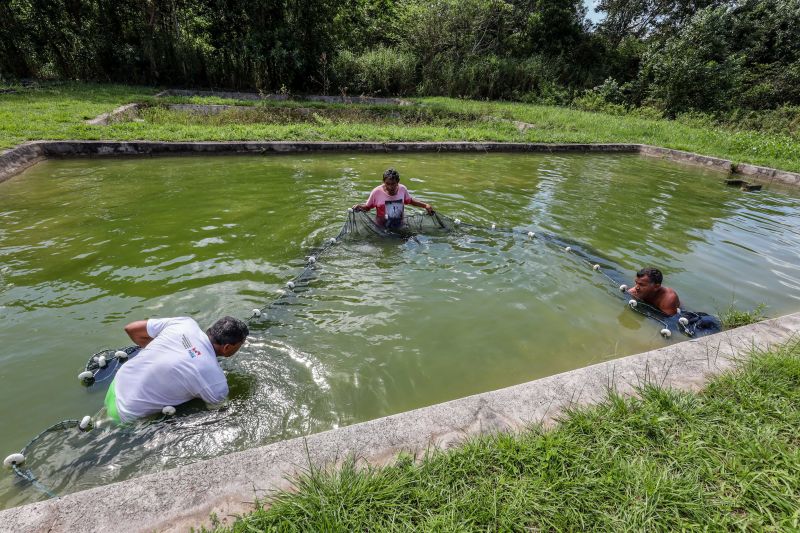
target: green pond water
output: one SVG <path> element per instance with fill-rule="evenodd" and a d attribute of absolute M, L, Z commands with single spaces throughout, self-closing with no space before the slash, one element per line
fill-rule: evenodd
<path fill-rule="evenodd" d="M 339 232 L 349 206 L 364 201 L 386 167 L 395 166 L 414 196 L 467 223 L 546 231 L 575 240 L 621 266 L 629 275 L 645 264 L 660 267 L 688 308 L 715 313 L 734 302 L 743 309 L 766 303 L 770 317 L 800 310 L 800 196 L 797 191 L 770 187 L 756 194 L 723 186 L 723 174 L 627 155 L 558 155 L 321 154 L 317 155 L 50 160 L 0 185 L 0 453 L 4 458 L 52 423 L 99 411 L 105 387 L 82 388 L 76 377 L 92 352 L 130 344 L 122 329 L 129 321 L 156 316 L 192 315 L 204 328 L 224 313 L 242 317 L 273 300 L 284 283 L 299 273 L 312 249 Z M 450 234 L 422 235 L 415 240 L 365 240 L 340 243 L 319 259 L 311 281 L 266 321 L 253 325 L 249 341 L 236 357 L 223 363 L 232 386 L 229 409 L 215 413 L 190 405 L 168 422 L 145 421 L 126 429 L 51 432 L 28 452 L 29 465 L 44 483 L 61 494 L 156 471 L 242 449 L 362 421 L 502 387 L 684 340 L 679 334 L 663 340 L 659 325 L 628 309 L 602 278 L 574 257 L 520 236 L 463 228 Z M 44 496 L 6 471 L 0 474 L 0 508 L 40 500 Z"/>

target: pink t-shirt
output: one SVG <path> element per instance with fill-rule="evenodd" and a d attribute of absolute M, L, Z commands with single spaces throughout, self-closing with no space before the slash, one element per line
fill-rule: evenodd
<path fill-rule="evenodd" d="M 407 189 L 404 185 L 400 184 L 396 194 L 391 196 L 387 194 L 382 185 L 376 187 L 371 193 L 367 201 L 366 205 L 367 211 L 375 207 L 377 211 L 377 219 L 381 224 L 387 219 L 397 220 L 402 219 L 404 210 L 404 205 L 412 203 L 412 198 Z"/>

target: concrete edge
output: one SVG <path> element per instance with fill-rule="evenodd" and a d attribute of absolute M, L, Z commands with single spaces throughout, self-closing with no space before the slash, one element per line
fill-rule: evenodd
<path fill-rule="evenodd" d="M 0 183 L 7 180 L 16 175 L 21 173 L 46 157 L 43 153 L 41 146 L 31 143 L 24 143 L 14 148 L 0 152 Z"/>
<path fill-rule="evenodd" d="M 800 186 L 800 174 L 781 170 L 742 163 L 736 164 L 728 160 L 689 152 L 641 144 L 611 143 L 517 143 L 495 142 L 396 142 L 280 141 L 200 141 L 178 142 L 154 141 L 65 140 L 61 141 L 30 141 L 0 153 L 0 182 L 9 179 L 43 158 L 50 157 L 157 155 L 302 153 L 319 151 L 358 152 L 524 152 L 576 153 L 593 152 L 637 153 L 644 156 L 700 166 L 722 172 L 735 173 L 771 183 L 779 183 L 792 186 Z M 103 120 L 109 120 L 114 113 L 130 113 L 136 103 L 116 109 Z"/>
<path fill-rule="evenodd" d="M 110 112 L 101 114 L 94 118 L 84 121 L 87 125 L 108 125 L 112 120 L 120 117 L 129 115 L 133 116 L 137 113 L 141 105 L 137 103 L 131 103 L 116 108 Z"/>
<path fill-rule="evenodd" d="M 672 161 L 696 165 L 745 176 L 761 181 L 772 183 L 776 182 L 793 186 L 800 186 L 800 173 L 796 173 L 782 170 L 743 163 L 735 163 L 730 160 L 683 151 L 648 145 L 640 145 L 640 154 L 650 157 L 665 159 Z"/>
<path fill-rule="evenodd" d="M 252 510 L 254 499 L 268 496 L 273 490 L 291 488 L 287 477 L 307 469 L 310 463 L 317 467 L 339 466 L 344 458 L 352 456 L 371 464 L 387 464 L 402 450 L 419 455 L 431 449 L 449 449 L 470 436 L 523 429 L 532 424 L 552 425 L 567 408 L 601 402 L 611 388 L 624 395 L 635 395 L 637 386 L 647 383 L 684 390 L 698 390 L 711 377 L 732 369 L 756 350 L 762 350 L 774 345 L 799 340 L 800 312 L 744 327 L 638 354 L 593 365 L 526 383 L 304 437 L 284 441 L 69 495 L 0 512 L 0 530 L 5 531 L 184 531 L 207 522 L 211 512 L 224 519 Z M 117 494 L 120 498 L 108 498 L 108 494 Z"/>
<path fill-rule="evenodd" d="M 387 142 L 287 141 L 194 141 L 184 142 L 152 141 L 68 140 L 44 140 L 27 142 L 0 153 L 0 182 L 10 179 L 36 162 L 29 157 L 35 151 L 38 158 L 57 157 L 105 156 L 221 154 L 227 155 L 240 154 L 303 153 L 319 151 L 324 152 L 510 152 L 614 152 L 635 153 L 639 151 L 639 144 L 557 144 L 535 143 L 471 142 Z"/>

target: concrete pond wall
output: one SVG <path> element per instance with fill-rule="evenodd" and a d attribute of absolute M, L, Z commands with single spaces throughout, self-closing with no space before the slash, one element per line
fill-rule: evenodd
<path fill-rule="evenodd" d="M 321 152 L 499 152 L 558 153 L 636 153 L 643 156 L 670 160 L 675 162 L 696 165 L 746 177 L 764 183 L 778 183 L 800 187 L 800 174 L 766 167 L 733 162 L 729 160 L 660 147 L 638 144 L 566 144 L 479 142 L 324 142 L 261 141 L 181 142 L 139 141 L 31 141 L 0 153 L 0 183 L 20 173 L 37 162 L 47 158 L 61 157 L 159 155 L 266 154 Z"/>
<path fill-rule="evenodd" d="M 169 470 L 36 503 L 0 511 L 0 531 L 184 531 L 208 522 L 211 512 L 223 519 L 251 510 L 255 499 L 266 497 L 275 490 L 292 487 L 287 477 L 310 467 L 334 467 L 350 456 L 377 465 L 389 463 L 402 451 L 420 455 L 431 449 L 447 449 L 472 436 L 503 431 L 519 431 L 531 424 L 551 425 L 566 408 L 603 401 L 610 387 L 625 395 L 635 394 L 637 386 L 647 382 L 691 391 L 700 388 L 710 377 L 730 369 L 754 350 L 798 340 L 800 312 L 787 316 L 513 386 L 354 425 L 259 447 Z M 567 144 L 434 142 L 424 143 L 273 142 L 34 141 L 0 153 L 0 183 L 45 158 L 209 154 L 271 154 L 317 152 L 561 152 L 580 153 L 601 152 L 634 153 L 743 175 L 765 182 L 800 185 L 800 174 L 743 164 L 735 165 L 727 160 L 658 147 L 635 144 Z"/>
<path fill-rule="evenodd" d="M 229 524 L 236 515 L 252 510 L 254 501 L 269 496 L 274 490 L 292 488 L 287 478 L 310 467 L 335 467 L 351 456 L 374 465 L 389 464 L 401 451 L 419 455 L 433 449 L 447 449 L 472 436 L 490 433 L 519 431 L 532 424 L 552 425 L 567 408 L 595 403 L 605 399 L 610 388 L 624 395 L 636 394 L 636 387 L 646 383 L 686 390 L 698 390 L 710 377 L 729 370 L 754 352 L 776 344 L 799 341 L 800 312 L 782 317 L 643 353 L 609 361 L 522 384 L 349 426 L 218 457 L 189 465 L 0 512 L 0 532 L 184 531 L 208 523 L 212 512 Z"/>

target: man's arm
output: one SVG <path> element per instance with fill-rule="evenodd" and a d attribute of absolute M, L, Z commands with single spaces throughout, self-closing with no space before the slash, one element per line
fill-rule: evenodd
<path fill-rule="evenodd" d="M 147 346 L 153 339 L 147 332 L 147 320 L 141 320 L 127 324 L 124 329 L 126 333 L 135 344 L 143 348 Z"/>
<path fill-rule="evenodd" d="M 426 209 L 429 215 L 434 213 L 432 206 L 424 202 L 422 202 L 412 198 L 409 203 L 414 206 Z"/>
<path fill-rule="evenodd" d="M 202 387 L 199 397 L 205 402 L 207 409 L 212 410 L 218 410 L 228 406 L 228 400 L 229 390 L 226 379 L 223 376 L 223 381 L 213 386 L 207 387 Z"/>
<path fill-rule="evenodd" d="M 376 195 L 376 190 L 373 190 L 370 194 L 366 203 L 358 204 L 354 205 L 353 208 L 354 211 L 369 211 L 377 206 Z"/>

